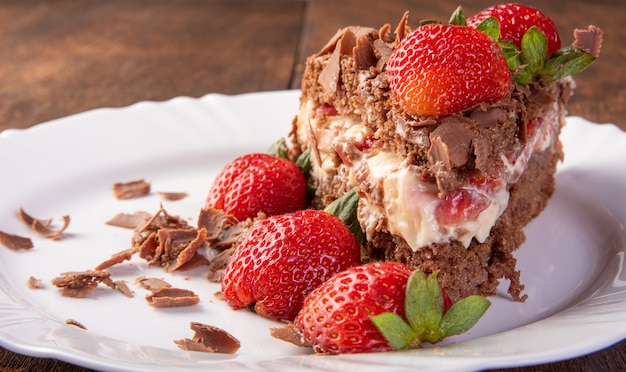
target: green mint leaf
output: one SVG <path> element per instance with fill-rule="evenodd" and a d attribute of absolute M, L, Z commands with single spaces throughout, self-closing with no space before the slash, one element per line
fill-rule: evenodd
<path fill-rule="evenodd" d="M 420 271 L 414 271 L 410 277 L 407 284 L 405 302 L 405 312 L 407 319 L 413 330 L 426 340 L 430 339 L 432 333 L 438 333 L 439 328 L 443 313 L 443 299 L 437 279 L 437 273 L 433 273 L 427 278 L 425 274 Z"/>
<path fill-rule="evenodd" d="M 476 29 L 482 31 L 490 36 L 495 40 L 498 40 L 500 36 L 501 30 L 500 24 L 498 20 L 494 17 L 488 17 L 479 24 Z"/>
<path fill-rule="evenodd" d="M 338 217 L 345 223 L 348 228 L 355 236 L 360 244 L 363 245 L 365 241 L 365 235 L 358 220 L 357 215 L 359 197 L 354 188 L 325 207 L 325 211 Z"/>
<path fill-rule="evenodd" d="M 394 349 L 401 350 L 408 348 L 413 342 L 416 339 L 417 335 L 411 327 L 398 315 L 394 313 L 389 312 L 371 317 L 372 322 Z"/>
<path fill-rule="evenodd" d="M 527 68 L 532 74 L 543 67 L 546 60 L 547 60 L 548 46 L 546 36 L 537 27 L 533 26 L 527 30 L 522 39 L 521 46 L 521 55 L 523 64 L 527 64 Z"/>
<path fill-rule="evenodd" d="M 467 26 L 466 18 L 463 13 L 461 5 L 460 7 L 459 5 L 452 15 L 449 21 L 449 24 L 453 25 L 462 26 Z"/>
<path fill-rule="evenodd" d="M 461 334 L 472 328 L 484 314 L 492 303 L 490 301 L 480 296 L 469 296 L 459 301 L 453 305 L 443 317 L 440 330 L 442 338 L 449 337 L 449 336 Z"/>
<path fill-rule="evenodd" d="M 271 155 L 280 158 L 290 160 L 289 158 L 288 151 L 285 139 L 283 137 L 272 144 L 271 144 L 268 150 L 266 151 Z"/>
<path fill-rule="evenodd" d="M 546 80 L 553 80 L 562 78 L 566 76 L 573 75 L 582 71 L 593 62 L 596 58 L 582 50 L 573 46 L 568 46 L 555 52 L 547 62 L 544 68 L 539 73 L 540 77 Z"/>

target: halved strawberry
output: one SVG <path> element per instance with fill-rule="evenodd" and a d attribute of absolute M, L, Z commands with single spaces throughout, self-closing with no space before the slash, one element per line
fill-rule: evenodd
<path fill-rule="evenodd" d="M 481 102 L 494 102 L 504 98 L 511 92 L 511 76 L 507 63 L 500 48 L 493 38 L 485 33 L 470 27 L 431 23 L 419 27 L 401 41 L 390 57 L 387 67 L 387 75 L 393 96 L 404 110 L 415 115 L 443 116 L 466 109 Z"/>
<path fill-rule="evenodd" d="M 222 169 L 213 182 L 206 201 L 205 207 L 210 208 L 221 209 L 242 221 L 248 218 L 255 218 L 260 211 L 269 216 L 303 209 L 306 205 L 306 181 L 299 167 L 291 161 L 262 153 L 255 153 L 241 156 L 230 162 Z"/>

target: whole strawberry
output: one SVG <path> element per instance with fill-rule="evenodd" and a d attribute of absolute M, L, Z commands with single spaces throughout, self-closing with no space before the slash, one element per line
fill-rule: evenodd
<path fill-rule="evenodd" d="M 509 68 L 500 48 L 493 38 L 485 33 L 470 27 L 430 23 L 419 27 L 401 41 L 390 57 L 387 67 L 387 75 L 392 94 L 404 110 L 415 115 L 443 116 L 466 109 L 481 102 L 494 102 L 504 98 L 511 92 L 511 77 Z"/>
<path fill-rule="evenodd" d="M 481 22 L 490 17 L 496 18 L 500 24 L 500 40 L 508 40 L 521 49 L 523 36 L 530 28 L 534 26 L 546 35 L 548 46 L 548 57 L 561 48 L 561 41 L 556 27 L 553 21 L 539 10 L 529 6 L 511 3 L 492 6 L 485 9 L 467 20 L 467 25 L 471 27 L 477 27 Z"/>
<path fill-rule="evenodd" d="M 389 351 L 417 347 L 423 342 L 435 343 L 448 336 L 465 332 L 474 325 L 487 309 L 490 303 L 482 297 L 472 296 L 458 302 L 450 307 L 449 300 L 439 285 L 435 273 L 427 277 L 419 271 L 414 272 L 403 264 L 392 262 L 377 262 L 354 267 L 337 274 L 308 295 L 300 312 L 293 323 L 295 329 L 316 352 L 333 354 Z"/>
<path fill-rule="evenodd" d="M 306 206 L 306 182 L 302 173 L 296 164 L 288 160 L 261 153 L 242 155 L 227 164 L 216 177 L 209 192 L 206 202 L 205 207 L 210 208 L 220 209 L 234 216 L 240 221 L 256 217 L 259 212 L 269 215 L 273 215 L 291 212 L 302 209 Z"/>
<path fill-rule="evenodd" d="M 292 320 L 300 309 L 306 295 L 334 274 L 353 266 L 360 264 L 360 244 L 341 219 L 324 211 L 314 210 L 302 210 L 294 213 L 273 216 L 255 223 L 245 235 L 233 254 L 225 270 L 222 282 L 222 292 L 227 303 L 234 309 L 249 307 L 262 316 L 276 320 Z"/>

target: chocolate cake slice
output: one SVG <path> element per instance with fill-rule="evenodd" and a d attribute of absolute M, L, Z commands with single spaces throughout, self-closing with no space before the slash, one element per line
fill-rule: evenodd
<path fill-rule="evenodd" d="M 566 108 L 575 82 L 568 76 L 551 79 L 535 79 L 523 84 L 513 81 L 504 98 L 491 102 L 479 102 L 459 111 L 443 115 L 418 115 L 404 110 L 390 89 L 388 63 L 394 51 L 411 30 L 405 13 L 394 33 L 388 24 L 379 29 L 354 26 L 339 30 L 321 50 L 307 59 L 302 83 L 301 104 L 290 134 L 294 156 L 310 150 L 311 166 L 310 181 L 317 190 L 312 205 L 320 209 L 355 187 L 359 196 L 358 218 L 366 237 L 363 254 L 365 261 L 389 260 L 401 262 L 427 273 L 439 271 L 439 279 L 453 300 L 473 294 L 493 296 L 502 278 L 508 282 L 508 292 L 515 301 L 526 300 L 513 252 L 525 242 L 524 227 L 544 209 L 555 189 L 554 173 L 563 155 L 558 135 L 565 122 Z"/>

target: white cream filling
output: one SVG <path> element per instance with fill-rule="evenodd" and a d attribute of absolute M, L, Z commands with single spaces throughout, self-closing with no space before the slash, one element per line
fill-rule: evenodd
<path fill-rule="evenodd" d="M 442 200 L 438 198 L 436 185 L 422 180 L 413 166 L 408 164 L 396 154 L 389 152 L 380 152 L 362 159 L 348 168 L 348 187 L 356 186 L 354 175 L 356 171 L 363 168 L 367 169 L 368 183 L 375 184 L 382 193 L 382 204 L 367 197 L 362 198 L 359 204 L 358 218 L 368 239 L 372 237 L 376 230 L 381 225 L 390 232 L 405 239 L 414 252 L 432 243 L 458 240 L 467 248 L 474 238 L 479 242 L 484 242 L 490 234 L 491 229 L 508 205 L 509 195 L 505 185 L 521 176 L 534 150 L 547 148 L 553 141 L 553 125 L 544 125 L 513 163 L 503 156 L 502 160 L 510 175 L 494 189 L 488 192 L 472 185 L 468 185 L 463 188 L 481 195 L 489 201 L 489 205 L 473 220 L 461 222 L 453 226 L 440 226 L 435 217 L 435 210 Z M 313 101 L 306 101 L 298 114 L 297 138 L 300 143 L 306 143 L 310 149 L 317 149 L 319 157 L 312 156 L 312 169 L 314 176 L 321 182 L 326 182 L 336 175 L 338 167 L 347 166 L 337 162 L 336 149 L 349 142 L 359 142 L 365 140 L 366 128 L 362 123 L 343 116 L 329 117 L 322 127 L 313 114 L 315 109 Z M 548 123 L 556 118 L 545 118 Z"/>

